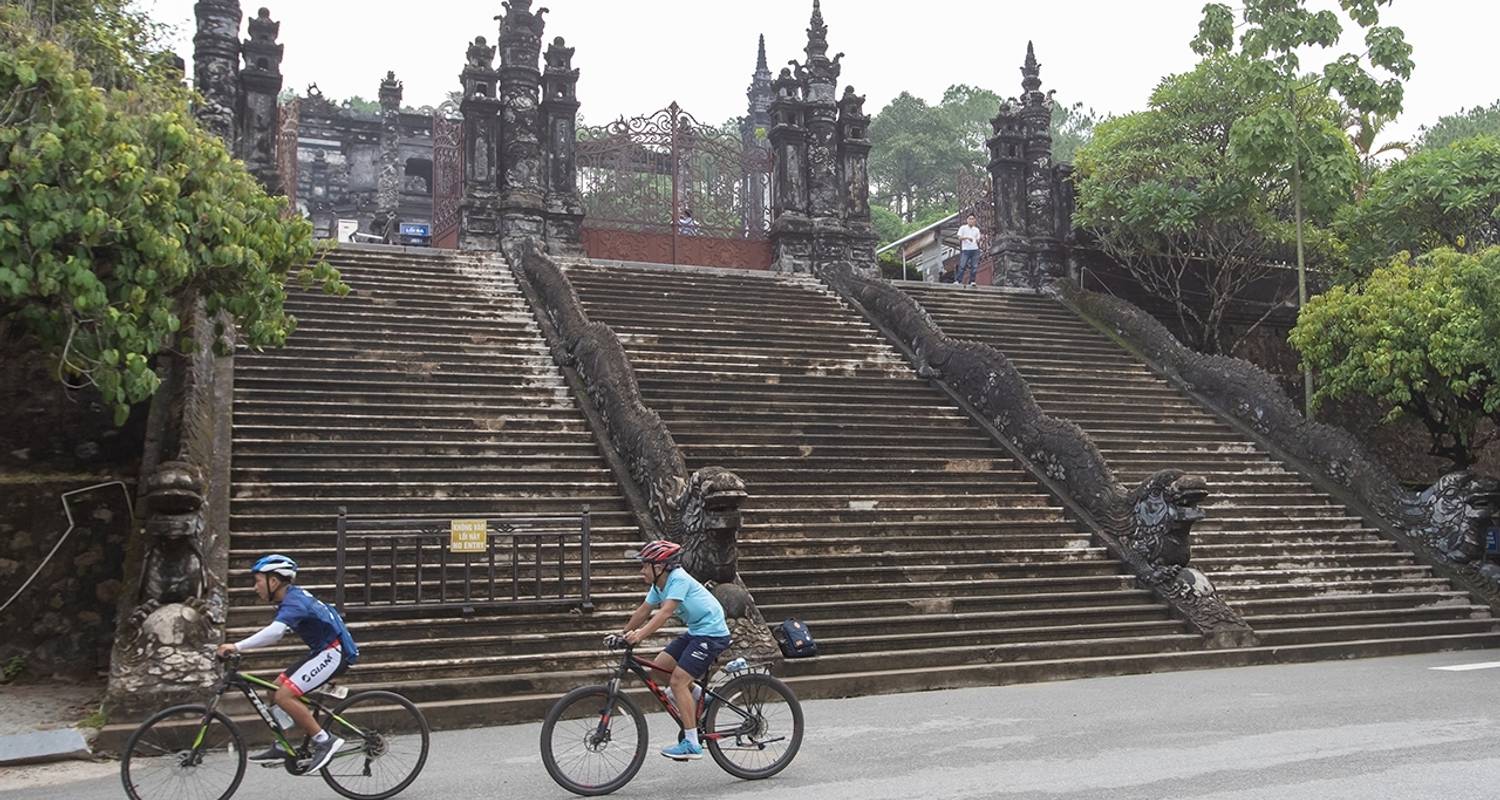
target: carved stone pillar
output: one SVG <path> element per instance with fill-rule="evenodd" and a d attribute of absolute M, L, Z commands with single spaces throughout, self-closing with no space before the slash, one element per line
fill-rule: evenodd
<path fill-rule="evenodd" d="M 378 95 L 381 112 L 380 155 L 378 169 L 376 203 L 376 224 L 384 228 L 373 232 L 386 237 L 387 241 L 393 240 L 398 212 L 402 171 L 399 154 L 400 108 L 403 92 L 403 84 L 396 79 L 393 71 L 388 71 L 386 78 L 380 84 Z"/>
<path fill-rule="evenodd" d="M 238 151 L 235 142 L 235 112 L 238 107 L 241 8 L 238 0 L 199 0 L 194 7 L 196 30 L 194 38 L 194 86 L 203 99 L 194 109 L 194 115 L 205 129 L 223 140 L 232 154 Z"/>
<path fill-rule="evenodd" d="M 250 38 L 243 42 L 244 65 L 239 74 L 239 110 L 237 115 L 239 154 L 251 172 L 271 194 L 283 194 L 277 167 L 276 153 L 278 120 L 277 98 L 284 82 L 280 67 L 284 47 L 276 42 L 280 24 L 272 20 L 267 9 L 261 7 L 257 16 L 248 23 Z"/>
<path fill-rule="evenodd" d="M 869 201 L 868 155 L 871 148 L 867 133 L 870 117 L 863 112 L 864 97 L 855 94 L 853 87 L 847 87 L 839 103 L 839 121 L 838 130 L 840 173 L 843 179 L 843 209 L 850 260 L 856 264 L 873 264 L 877 237 L 872 228 Z"/>
<path fill-rule="evenodd" d="M 748 103 L 746 116 L 741 122 L 741 141 L 747 155 L 746 161 L 752 168 L 746 170 L 744 190 L 746 198 L 744 227 L 752 236 L 768 232 L 769 192 L 768 175 L 754 167 L 772 162 L 769 135 L 772 122 L 770 108 L 775 98 L 771 75 L 767 63 L 764 35 L 759 38 L 757 63 L 747 94 Z"/>
<path fill-rule="evenodd" d="M 988 167 L 992 184 L 994 232 L 990 247 L 994 265 L 993 284 L 1016 287 L 1029 285 L 1029 248 L 1026 237 L 1025 209 L 1026 205 L 1026 171 L 1024 122 L 1010 101 L 1003 101 L 996 117 L 992 119 L 993 136 L 987 141 L 991 156 Z"/>
<path fill-rule="evenodd" d="M 577 187 L 576 136 L 577 116 L 580 105 L 575 92 L 580 71 L 571 67 L 574 48 L 566 47 L 563 37 L 557 37 L 545 52 L 542 110 L 546 137 L 544 142 L 545 170 L 546 242 L 548 251 L 555 254 L 582 254 L 581 231 L 584 211 Z"/>
<path fill-rule="evenodd" d="M 1057 208 L 1051 134 L 1052 99 L 1040 90 L 1039 66 L 1032 46 L 1029 42 L 1023 68 L 1023 91 L 1021 115 L 1024 122 L 1026 140 L 1024 150 L 1026 165 L 1026 228 L 1034 257 L 1032 284 L 1035 288 L 1065 274 L 1065 256 L 1061 242 L 1056 234 L 1056 216 Z"/>
<path fill-rule="evenodd" d="M 460 105 L 463 122 L 464 191 L 459 214 L 459 250 L 498 251 L 500 243 L 499 180 L 498 162 L 500 101 L 496 98 L 499 75 L 492 67 L 496 48 L 488 46 L 484 37 L 477 37 L 468 49 L 466 65 L 460 76 L 463 95 Z"/>
<path fill-rule="evenodd" d="M 500 61 L 501 144 L 500 149 L 501 174 L 500 181 L 501 238 L 528 235 L 543 239 L 545 228 L 545 196 L 540 138 L 542 133 L 538 97 L 541 75 L 538 68 L 541 38 L 545 25 L 542 15 L 546 9 L 531 13 L 532 0 L 509 0 L 501 22 L 499 39 Z"/>
<path fill-rule="evenodd" d="M 773 85 L 775 98 L 770 108 L 772 126 L 769 135 L 773 156 L 772 222 L 770 231 L 773 253 L 772 270 L 781 272 L 812 272 L 812 223 L 808 215 L 808 187 L 806 178 L 807 144 L 803 104 L 801 98 L 802 83 L 784 67 Z"/>

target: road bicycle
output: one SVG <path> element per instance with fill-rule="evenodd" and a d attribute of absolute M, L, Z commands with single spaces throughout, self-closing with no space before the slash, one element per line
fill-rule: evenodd
<path fill-rule="evenodd" d="M 635 674 L 679 727 L 680 740 L 684 724 L 664 685 L 653 680 L 652 672 L 669 675 L 650 660 L 634 654 L 633 647 L 616 635 L 604 641 L 609 650 L 624 650 L 618 667 L 613 667 L 607 684 L 578 687 L 560 698 L 547 713 L 541 730 L 541 755 L 547 771 L 560 786 L 576 794 L 587 796 L 608 794 L 628 784 L 646 760 L 648 741 L 645 717 L 637 704 L 620 688 L 627 674 Z M 706 678 L 697 681 L 703 692 L 697 706 L 699 739 L 722 770 L 747 781 L 768 778 L 782 771 L 797 754 L 803 735 L 803 713 L 792 689 L 760 667 L 730 673 L 715 687 Z"/>
<path fill-rule="evenodd" d="M 295 745 L 271 709 L 258 695 L 255 689 L 277 690 L 277 684 L 239 671 L 240 654 L 227 655 L 224 675 L 215 683 L 209 703 L 171 706 L 150 717 L 131 734 L 122 755 L 121 778 L 130 800 L 163 800 L 181 798 L 196 800 L 228 800 L 244 778 L 248 757 L 239 725 L 218 708 L 225 694 L 232 689 L 242 692 L 285 755 L 284 760 L 261 765 L 272 768 L 280 766 L 293 775 L 305 775 L 298 763 L 309 755 L 311 738 L 305 735 Z M 357 800 L 382 800 L 407 789 L 421 771 L 428 756 L 430 729 L 421 711 L 407 698 L 390 691 L 367 691 L 351 694 L 330 685 L 301 697 L 322 728 L 345 743 L 319 774 L 336 793 Z"/>

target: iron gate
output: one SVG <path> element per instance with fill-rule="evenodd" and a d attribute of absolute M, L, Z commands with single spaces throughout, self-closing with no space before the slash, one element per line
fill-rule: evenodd
<path fill-rule="evenodd" d="M 454 249 L 458 248 L 460 207 L 464 192 L 464 173 L 462 148 L 463 128 L 462 121 L 449 119 L 435 112 L 432 123 L 433 159 L 433 182 L 432 247 Z"/>
<path fill-rule="evenodd" d="M 497 516 L 470 520 L 418 518 L 396 519 L 351 518 L 342 507 L 338 516 L 335 561 L 335 605 L 342 614 L 347 609 L 393 611 L 455 609 L 471 615 L 476 609 L 541 606 L 592 610 L 590 513 L 586 506 L 579 515 L 562 517 Z M 471 551 L 458 549 L 458 522 L 472 523 Z"/>
<path fill-rule="evenodd" d="M 604 126 L 579 128 L 577 145 L 578 185 L 586 212 L 582 237 L 589 257 L 644 262 L 767 269 L 770 265 L 769 224 L 770 150 L 755 139 L 748 140 L 736 131 L 702 124 L 675 103 L 650 115 L 619 120 Z"/>

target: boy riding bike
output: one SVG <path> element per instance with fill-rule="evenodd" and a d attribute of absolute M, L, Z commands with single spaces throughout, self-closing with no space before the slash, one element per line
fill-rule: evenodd
<path fill-rule="evenodd" d="M 661 748 L 662 755 L 677 761 L 699 760 L 703 754 L 696 725 L 695 680 L 704 677 L 716 659 L 732 642 L 722 606 L 711 592 L 681 567 L 682 547 L 665 539 L 647 543 L 638 551 L 627 551 L 626 557 L 641 562 L 641 578 L 651 586 L 644 601 L 632 614 L 622 635 L 632 646 L 651 636 L 674 616 L 680 617 L 688 631 L 673 640 L 653 661 L 658 667 L 671 673 L 669 684 L 680 718 L 685 721 L 683 741 Z M 653 616 L 651 609 L 660 607 Z"/>
<path fill-rule="evenodd" d="M 358 649 L 339 614 L 293 583 L 298 568 L 296 562 L 285 555 L 272 554 L 259 559 L 251 568 L 256 593 L 262 601 L 278 603 L 275 619 L 263 629 L 236 643 L 224 643 L 217 648 L 220 656 L 275 644 L 289 630 L 296 632 L 310 649 L 308 654 L 299 658 L 275 680 L 279 687 L 274 696 L 275 703 L 314 741 L 311 754 L 297 765 L 305 775 L 325 767 L 343 744 L 343 740 L 331 736 L 319 726 L 309 708 L 297 698 L 320 687 L 345 671 L 358 659 Z M 267 751 L 248 757 L 252 762 L 282 761 L 287 755 L 273 744 Z"/>

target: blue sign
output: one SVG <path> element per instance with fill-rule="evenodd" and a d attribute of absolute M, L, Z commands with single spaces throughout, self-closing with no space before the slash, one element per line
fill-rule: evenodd
<path fill-rule="evenodd" d="M 1500 528 L 1491 527 L 1486 534 L 1486 549 L 1488 553 L 1500 553 Z"/>
<path fill-rule="evenodd" d="M 428 237 L 430 234 L 430 225 L 423 223 L 403 223 L 400 224 L 400 236 Z"/>

